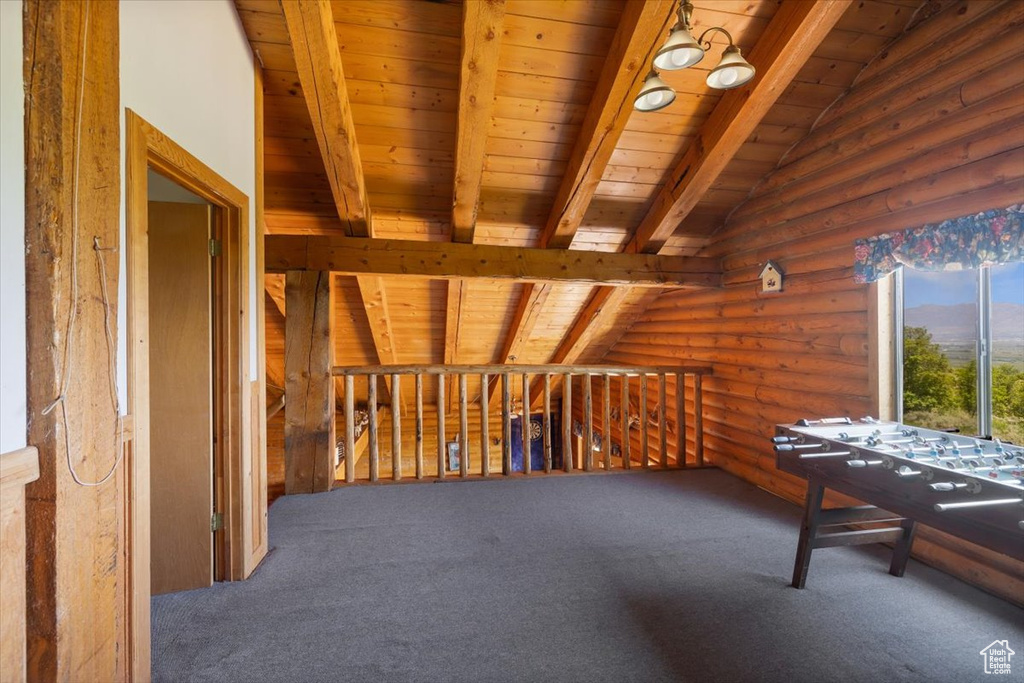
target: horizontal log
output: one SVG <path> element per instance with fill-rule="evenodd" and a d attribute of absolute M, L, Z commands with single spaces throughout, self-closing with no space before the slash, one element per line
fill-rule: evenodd
<path fill-rule="evenodd" d="M 785 234 L 781 231 L 764 231 L 744 243 L 745 249 L 725 258 L 727 268 L 723 277 L 724 291 L 741 283 L 759 282 L 759 271 L 765 259 L 775 258 L 782 249 L 787 255 L 782 265 L 788 277 L 793 275 L 791 264 L 798 258 L 809 257 L 812 262 L 821 264 L 810 270 L 805 269 L 800 272 L 808 273 L 852 265 L 852 245 L 854 240 L 869 237 L 895 229 L 909 228 L 989 209 L 1018 203 L 1024 194 L 1024 179 L 1014 179 L 979 190 L 951 194 L 935 201 L 903 210 L 896 214 L 885 214 L 853 224 L 836 224 L 829 220 L 815 231 L 808 225 L 808 231 L 797 235 Z M 828 259 L 821 259 L 821 252 L 831 250 L 835 257 L 828 266 Z"/>
<path fill-rule="evenodd" d="M 762 191 L 735 212 L 730 232 L 739 224 L 768 225 L 828 206 L 820 203 L 827 198 L 836 204 L 836 197 L 826 194 L 830 189 L 842 191 L 842 201 L 873 193 L 878 190 L 984 158 L 1011 148 L 1021 136 L 1011 134 L 1012 126 L 1019 126 L 1021 111 L 1024 107 L 1018 93 L 1016 101 L 997 95 L 976 106 L 957 112 L 955 126 L 924 126 L 899 137 L 898 144 L 878 145 L 845 156 L 841 164 L 831 166 L 826 173 L 788 173 L 789 179 L 771 191 Z M 943 106 L 955 106 L 961 101 L 959 93 L 952 93 L 953 102 Z M 883 123 L 892 129 L 901 123 L 886 118 Z M 803 212 L 798 214 L 787 213 L 787 207 Z"/>
<path fill-rule="evenodd" d="M 298 270 L 327 271 L 336 273 L 411 276 L 442 279 L 482 278 L 507 280 L 515 282 L 550 282 L 572 284 L 596 284 L 644 287 L 714 287 L 720 283 L 720 265 L 718 260 L 704 257 L 683 257 L 451 243 L 330 236 L 266 235 L 265 240 L 266 272 L 284 272 Z"/>
<path fill-rule="evenodd" d="M 608 374 L 636 376 L 641 374 L 654 375 L 665 373 L 712 374 L 712 369 L 708 366 L 699 365 L 689 366 L 655 366 L 593 365 L 545 365 L 511 364 L 473 365 L 404 365 L 333 367 L 334 376 L 382 374 L 414 374 L 419 373 L 427 375 L 466 374 L 501 374 L 506 373 L 527 374 L 590 374 L 597 375 Z"/>

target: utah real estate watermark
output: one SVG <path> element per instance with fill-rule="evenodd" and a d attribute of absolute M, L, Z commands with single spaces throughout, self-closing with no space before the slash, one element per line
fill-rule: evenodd
<path fill-rule="evenodd" d="M 1011 673 L 1011 659 L 1015 652 L 1010 648 L 1007 640 L 995 640 L 979 652 L 984 660 L 984 674 L 1000 674 L 1007 675 Z"/>

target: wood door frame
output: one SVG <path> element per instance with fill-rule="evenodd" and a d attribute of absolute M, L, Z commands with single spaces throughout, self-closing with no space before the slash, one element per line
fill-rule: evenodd
<path fill-rule="evenodd" d="M 126 211 L 128 406 L 135 425 L 131 458 L 126 461 L 126 594 L 128 603 L 125 615 L 130 677 L 134 680 L 149 680 L 151 669 L 150 630 L 150 530 L 149 451 L 148 186 L 147 172 L 150 167 L 213 205 L 214 224 L 220 227 L 222 250 L 216 268 L 222 273 L 213 295 L 221 299 L 223 315 L 212 323 L 223 344 L 220 362 L 214 369 L 223 392 L 214 422 L 220 425 L 216 435 L 214 472 L 220 464 L 222 475 L 215 483 L 218 509 L 224 516 L 221 563 L 216 579 L 227 580 L 244 579 L 244 516 L 251 513 L 243 496 L 243 440 L 249 401 L 244 400 L 248 379 L 248 269 L 249 200 L 247 196 L 130 109 L 126 109 L 125 134 L 126 141 L 125 201 Z"/>

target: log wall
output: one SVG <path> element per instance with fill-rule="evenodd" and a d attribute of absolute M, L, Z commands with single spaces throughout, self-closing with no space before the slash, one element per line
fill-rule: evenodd
<path fill-rule="evenodd" d="M 723 258 L 725 286 L 717 291 L 666 293 L 659 298 L 603 359 L 623 364 L 711 363 L 715 374 L 704 381 L 706 457 L 717 466 L 795 502 L 802 502 L 806 483 L 776 470 L 768 441 L 775 424 L 807 417 L 871 414 L 876 407 L 869 340 L 875 325 L 873 286 L 853 283 L 853 239 L 1021 202 L 1024 197 L 1024 68 L 1005 68 L 1024 59 L 1020 35 L 1024 5 L 1012 0 L 988 4 L 981 12 L 975 3 L 957 2 L 895 41 L 860 75 L 852 88 L 825 112 L 810 135 L 797 144 L 733 214 L 704 253 Z M 927 528 L 919 536 L 914 553 L 921 559 L 1018 603 L 1024 593 L 1024 565 Z M 758 274 L 767 258 L 778 262 L 787 274 L 782 294 L 761 295 Z M 950 52 L 941 36 L 971 36 L 960 51 Z"/>

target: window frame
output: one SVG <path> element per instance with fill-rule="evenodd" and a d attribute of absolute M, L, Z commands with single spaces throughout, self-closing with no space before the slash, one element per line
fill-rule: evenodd
<path fill-rule="evenodd" d="M 991 356 L 992 340 L 992 326 L 991 267 L 983 264 L 978 270 L 976 336 L 975 359 L 977 368 L 976 379 L 976 434 L 991 439 L 993 410 L 992 401 L 992 360 Z M 891 297 L 892 315 L 891 345 L 892 359 L 890 366 L 892 380 L 892 413 L 897 421 L 902 423 L 904 418 L 903 392 L 904 382 L 903 357 L 905 287 L 904 274 L 906 266 L 900 266 L 888 277 L 882 279 L 889 281 L 888 292 Z M 883 319 L 879 316 L 876 322 L 876 328 Z M 879 298 L 884 295 L 880 286 Z"/>

